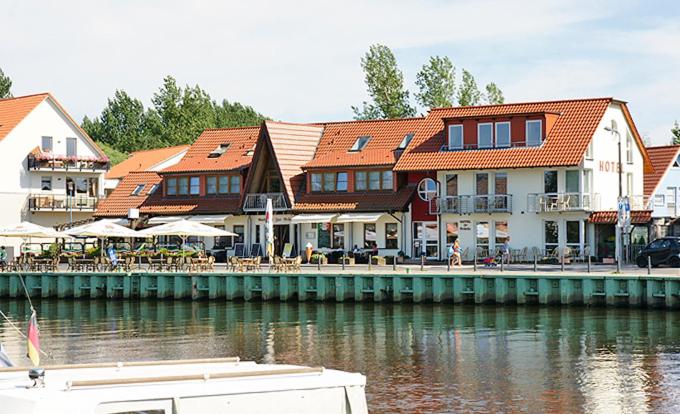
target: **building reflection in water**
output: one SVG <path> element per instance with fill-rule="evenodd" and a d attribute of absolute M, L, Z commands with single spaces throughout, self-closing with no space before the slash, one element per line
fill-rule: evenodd
<path fill-rule="evenodd" d="M 361 372 L 368 376 L 367 394 L 372 412 L 477 412 L 500 411 L 562 412 L 584 411 L 595 412 L 672 411 L 680 402 L 680 340 L 678 318 L 671 312 L 645 310 L 432 305 L 327 303 L 281 303 L 38 301 L 43 345 L 52 355 L 51 363 L 234 356 L 257 361 L 316 365 Z M 13 360 L 25 362 L 24 341 L 4 321 L 0 325 L 0 336 Z M 29 312 L 25 301 L 0 301 L 0 308 L 23 327 Z"/>

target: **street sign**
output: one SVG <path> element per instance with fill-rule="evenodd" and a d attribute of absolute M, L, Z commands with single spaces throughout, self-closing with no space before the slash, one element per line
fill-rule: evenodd
<path fill-rule="evenodd" d="M 630 222 L 631 219 L 630 214 L 630 201 L 628 197 L 623 197 L 619 199 L 617 209 L 617 226 L 621 228 L 625 227 L 629 227 L 631 223 Z"/>

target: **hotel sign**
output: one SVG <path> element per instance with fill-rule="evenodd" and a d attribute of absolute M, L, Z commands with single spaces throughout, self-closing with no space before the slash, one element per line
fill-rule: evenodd
<path fill-rule="evenodd" d="M 622 170 L 621 169 L 621 164 L 617 162 L 611 161 L 599 161 L 598 166 L 599 164 L 599 171 L 602 172 L 608 172 L 617 173 Z"/>

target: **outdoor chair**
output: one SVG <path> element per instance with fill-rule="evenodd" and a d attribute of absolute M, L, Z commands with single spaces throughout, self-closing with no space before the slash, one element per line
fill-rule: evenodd
<path fill-rule="evenodd" d="M 230 271 L 235 272 L 239 270 L 240 266 L 240 264 L 238 258 L 235 256 L 231 256 L 228 261 L 229 269 Z"/>
<path fill-rule="evenodd" d="M 261 261 L 262 257 L 260 256 L 255 257 L 254 268 L 256 271 L 260 271 L 261 269 Z"/>
<path fill-rule="evenodd" d="M 293 270 L 297 271 L 301 271 L 302 258 L 301 256 L 297 256 L 293 266 Z"/>
<path fill-rule="evenodd" d="M 205 266 L 205 270 L 214 271 L 215 269 L 215 257 L 213 256 L 209 256 L 207 262 L 207 263 Z"/>

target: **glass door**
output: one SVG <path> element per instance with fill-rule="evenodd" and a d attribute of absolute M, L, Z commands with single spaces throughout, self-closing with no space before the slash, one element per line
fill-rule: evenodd
<path fill-rule="evenodd" d="M 413 237 L 414 241 L 413 246 L 413 257 L 419 257 L 424 254 L 427 258 L 432 259 L 438 258 L 438 226 L 436 222 L 413 222 Z"/>

